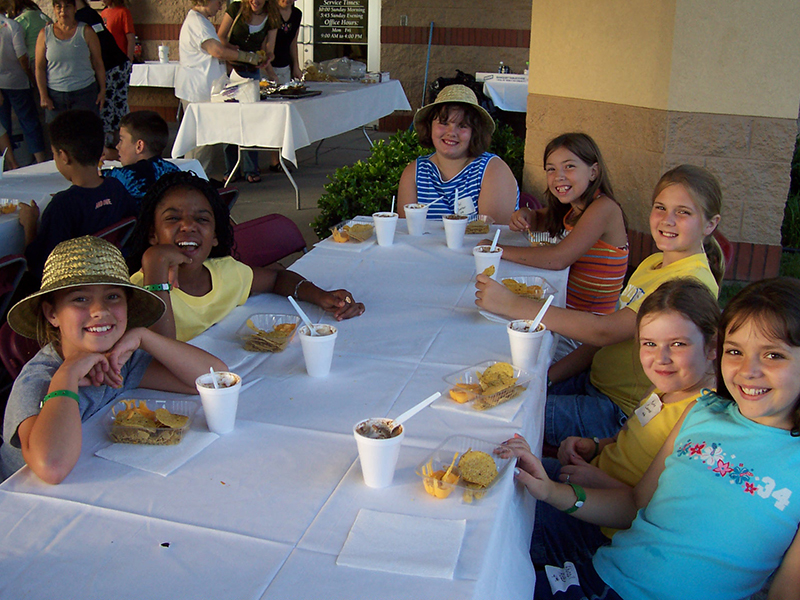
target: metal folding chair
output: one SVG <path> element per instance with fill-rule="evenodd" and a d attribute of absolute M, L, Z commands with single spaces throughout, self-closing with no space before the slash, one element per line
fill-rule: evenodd
<path fill-rule="evenodd" d="M 235 250 L 242 262 L 252 267 L 261 267 L 271 264 L 296 252 L 306 252 L 306 244 L 301 232 L 294 222 L 281 214 L 271 214 L 242 223 L 234 225 Z"/>
<path fill-rule="evenodd" d="M 136 218 L 131 216 L 123 219 L 93 234 L 97 237 L 103 238 L 121 249 L 127 241 L 135 226 L 136 222 Z"/>
<path fill-rule="evenodd" d="M 24 255 L 8 255 L 0 259 L 0 317 L 4 317 L 10 301 L 23 275 L 27 268 L 27 264 Z"/>

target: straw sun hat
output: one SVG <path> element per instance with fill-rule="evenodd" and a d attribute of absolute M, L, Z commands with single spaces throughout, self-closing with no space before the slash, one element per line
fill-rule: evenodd
<path fill-rule="evenodd" d="M 165 304 L 158 296 L 130 282 L 127 266 L 119 249 L 109 242 L 95 236 L 85 236 L 64 241 L 56 246 L 45 263 L 40 290 L 17 303 L 8 313 L 7 320 L 12 329 L 23 336 L 36 339 L 38 318 L 42 298 L 48 293 L 74 287 L 90 285 L 111 285 L 123 287 L 130 290 L 128 301 L 128 328 L 148 327 L 157 321 L 165 311 Z"/>
<path fill-rule="evenodd" d="M 439 105 L 447 103 L 456 103 L 469 105 L 476 109 L 490 133 L 494 133 L 495 125 L 494 121 L 487 111 L 479 105 L 476 95 L 469 87 L 459 84 L 455 84 L 446 87 L 440 91 L 435 101 L 418 110 L 414 118 L 414 126 L 419 134 L 419 124 L 425 121 L 428 117 L 431 111 Z"/>

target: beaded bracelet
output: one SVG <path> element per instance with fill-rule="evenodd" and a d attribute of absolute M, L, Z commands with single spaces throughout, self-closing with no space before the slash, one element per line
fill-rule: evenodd
<path fill-rule="evenodd" d="M 42 409 L 44 405 L 49 399 L 57 397 L 66 397 L 71 398 L 77 402 L 80 406 L 80 400 L 78 394 L 70 390 L 57 390 L 47 394 L 40 402 L 39 408 Z"/>
<path fill-rule="evenodd" d="M 300 286 L 304 283 L 308 281 L 307 279 L 301 279 L 296 285 L 295 289 L 292 295 L 295 299 L 299 300 L 298 293 Z"/>
<path fill-rule="evenodd" d="M 156 284 L 144 285 L 144 289 L 151 292 L 165 291 L 170 292 L 173 286 L 169 283 L 162 283 L 160 284 Z"/>

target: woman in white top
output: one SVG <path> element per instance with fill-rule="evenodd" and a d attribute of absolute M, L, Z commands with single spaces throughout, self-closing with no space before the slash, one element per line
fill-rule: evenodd
<path fill-rule="evenodd" d="M 179 39 L 180 65 L 176 75 L 175 86 L 175 94 L 181 101 L 184 111 L 191 102 L 209 102 L 211 93 L 211 87 L 214 81 L 226 73 L 223 61 L 235 61 L 259 66 L 261 59 L 253 52 L 244 52 L 225 45 L 221 42 L 211 20 L 222 7 L 222 0 L 194 0 L 194 6 L 189 11 L 181 28 Z M 211 161 L 211 150 L 208 146 L 193 150 L 193 157 L 200 161 L 207 172 Z"/>

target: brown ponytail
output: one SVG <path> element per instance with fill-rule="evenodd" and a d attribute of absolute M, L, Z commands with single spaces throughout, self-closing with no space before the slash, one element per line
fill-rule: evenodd
<path fill-rule="evenodd" d="M 722 249 L 713 234 L 706 237 L 703 242 L 703 246 L 709 265 L 709 267 L 718 285 L 721 285 L 724 275 L 726 267 L 726 263 Z"/>

